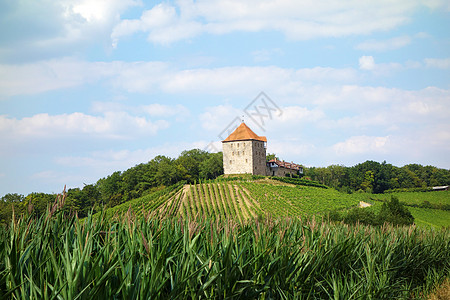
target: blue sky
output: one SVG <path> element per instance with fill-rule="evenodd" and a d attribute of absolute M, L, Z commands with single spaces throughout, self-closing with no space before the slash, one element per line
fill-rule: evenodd
<path fill-rule="evenodd" d="M 368 160 L 385 161 L 400 166 L 413 162 L 450 169 L 450 6 L 448 1 L 435 0 L 431 1 L 304 1 L 282 0 L 260 1 L 218 1 L 60 0 L 2 0 L 0 7 L 0 193 L 60 192 L 65 184 L 69 187 L 82 187 L 110 174 L 150 160 L 159 154 L 177 157 L 181 151 L 194 148 L 221 149 L 220 139 L 241 117 L 259 135 L 268 136 L 268 151 L 287 161 L 293 161 L 307 166 L 352 165 Z"/>

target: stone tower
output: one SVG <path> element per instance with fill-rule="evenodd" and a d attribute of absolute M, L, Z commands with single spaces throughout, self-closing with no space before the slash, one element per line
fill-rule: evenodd
<path fill-rule="evenodd" d="M 266 145 L 267 141 L 266 137 L 257 135 L 243 122 L 222 142 L 223 148 L 223 160 L 224 174 L 243 174 L 266 175 Z"/>

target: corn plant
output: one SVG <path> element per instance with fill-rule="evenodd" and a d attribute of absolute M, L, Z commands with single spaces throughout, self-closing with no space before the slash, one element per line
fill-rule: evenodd
<path fill-rule="evenodd" d="M 241 223 L 231 218 L 224 220 L 216 218 L 187 219 L 164 217 L 157 214 L 145 214 L 135 217 L 130 210 L 116 216 L 107 216 L 103 213 L 80 220 L 77 216 L 53 206 L 40 218 L 29 216 L 15 216 L 9 226 L 0 227 L 0 296 L 5 299 L 330 299 L 409 299 L 427 292 L 450 276 L 450 233 L 448 229 L 436 230 L 407 227 L 393 227 L 386 225 L 377 228 L 359 225 L 330 224 L 314 218 L 263 218 Z"/>

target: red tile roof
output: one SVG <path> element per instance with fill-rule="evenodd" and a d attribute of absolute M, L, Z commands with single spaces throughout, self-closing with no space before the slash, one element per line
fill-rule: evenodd
<path fill-rule="evenodd" d="M 254 133 L 243 121 L 223 142 L 239 141 L 248 140 L 255 140 L 260 141 L 267 142 L 267 140 L 265 136 L 259 136 Z"/>
<path fill-rule="evenodd" d="M 274 163 L 278 165 L 279 167 L 283 167 L 287 169 L 299 170 L 303 167 L 302 166 L 294 163 L 290 163 L 282 161 L 278 161 L 278 160 L 273 159 L 267 162 L 270 163 Z"/>

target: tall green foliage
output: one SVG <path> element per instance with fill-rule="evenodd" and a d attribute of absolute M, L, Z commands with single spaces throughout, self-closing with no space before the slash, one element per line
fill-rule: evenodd
<path fill-rule="evenodd" d="M 211 219 L 191 220 L 149 218 L 145 216 L 137 218 L 128 213 L 117 218 L 89 217 L 82 222 L 73 215 L 68 215 L 52 206 L 41 218 L 28 217 L 14 220 L 0 231 L 0 295 L 7 299 L 237 299 L 407 299 L 440 283 L 450 273 L 450 257 L 449 230 L 430 231 L 409 227 L 375 227 L 335 225 L 319 222 L 313 219 L 301 221 L 297 219 L 265 219 L 241 225 L 232 221 L 218 222 Z"/>

